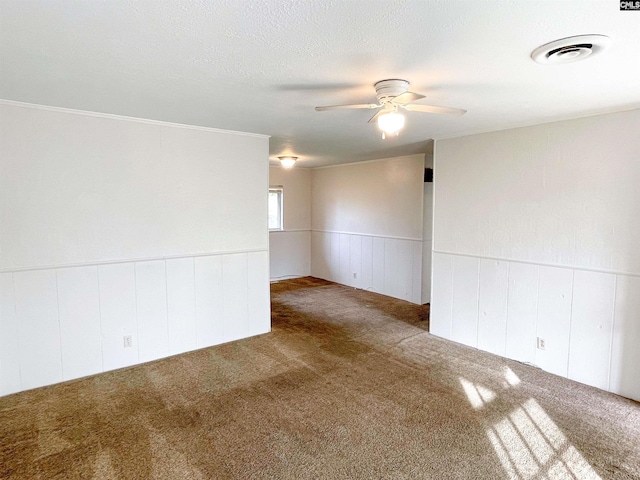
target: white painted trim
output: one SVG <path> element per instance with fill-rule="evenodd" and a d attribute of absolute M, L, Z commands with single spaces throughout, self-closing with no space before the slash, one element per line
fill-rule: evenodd
<path fill-rule="evenodd" d="M 4 105 L 42 110 L 79 115 L 102 118 L 126 121 L 155 125 L 175 127 L 179 128 L 203 131 L 261 138 L 270 138 L 270 135 L 261 134 L 222 129 L 211 127 L 184 124 L 134 117 L 72 109 L 68 108 L 27 103 L 3 99 L 0 99 L 0 105 Z"/>
<path fill-rule="evenodd" d="M 80 267 L 90 266 L 109 265 L 127 263 L 176 259 L 185 258 L 191 258 L 242 253 L 269 252 L 268 248 L 261 248 L 259 249 L 233 250 L 225 251 L 197 253 L 193 254 L 170 255 L 151 257 L 147 257 L 113 260 L 109 260 L 93 262 L 38 266 L 36 267 L 19 267 L 8 269 L 0 269 L 0 273 L 10 273 L 43 270 Z"/>
<path fill-rule="evenodd" d="M 421 156 L 425 157 L 427 153 L 414 153 L 412 154 L 395 156 L 391 157 L 380 158 L 362 161 L 356 161 L 344 163 L 313 167 L 309 168 L 313 170 L 332 168 L 349 166 L 366 164 L 370 163 L 386 161 L 408 157 L 417 156 Z M 392 236 L 388 238 L 393 238 Z"/>
<path fill-rule="evenodd" d="M 281 164 L 277 157 L 273 157 L 273 159 L 270 155 L 269 162 L 269 168 L 275 167 L 288 171 L 292 169 L 285 169 Z M 300 165 L 300 158 L 298 158 L 298 160 L 293 168 L 298 169 L 306 170 L 310 170 L 317 167 L 311 167 Z"/>
<path fill-rule="evenodd" d="M 310 232 L 313 230 L 309 229 L 281 229 L 283 230 L 277 229 L 279 230 L 273 229 L 275 230 L 270 230 L 269 233 L 285 233 L 304 232 Z"/>
<path fill-rule="evenodd" d="M 278 283 L 276 282 L 292 279 L 303 278 L 306 276 L 304 275 L 287 275 L 283 276 L 275 277 L 270 277 L 270 283 Z"/>
<path fill-rule="evenodd" d="M 339 231 L 313 229 L 312 229 L 311 228 L 310 232 L 333 233 L 338 234 L 357 235 L 361 236 L 383 238 L 388 239 L 407 240 L 412 241 L 423 242 L 424 240 L 420 238 L 403 237 L 397 236 L 392 236 L 375 234 L 359 233 L 355 232 Z"/>
<path fill-rule="evenodd" d="M 640 109 L 640 104 L 634 104 L 624 107 L 615 107 L 607 108 L 585 113 L 578 116 L 562 116 L 546 121 L 535 121 L 518 123 L 511 125 L 504 125 L 497 127 L 492 127 L 485 129 L 471 130 L 467 132 L 460 133 L 439 137 L 433 137 L 434 142 L 438 140 L 443 140 L 470 136 L 516 129 L 536 126 L 581 119 L 597 116 L 626 112 Z"/>
<path fill-rule="evenodd" d="M 636 277 L 640 277 L 640 273 L 627 272 L 608 269 L 602 269 L 572 265 L 558 264 L 517 259 L 506 257 L 498 257 L 481 255 L 469 254 L 433 249 L 431 253 L 436 253 L 450 255 L 484 259 L 510 262 L 542 266 L 562 268 L 576 270 L 592 272 L 627 276 Z"/>

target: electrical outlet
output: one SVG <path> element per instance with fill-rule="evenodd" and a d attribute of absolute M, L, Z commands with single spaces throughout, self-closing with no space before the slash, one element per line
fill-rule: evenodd
<path fill-rule="evenodd" d="M 123 337 L 124 347 L 125 348 L 131 348 L 132 346 L 132 337 L 129 335 Z"/>
<path fill-rule="evenodd" d="M 546 341 L 545 339 L 541 337 L 537 337 L 537 348 L 542 350 L 546 350 Z"/>

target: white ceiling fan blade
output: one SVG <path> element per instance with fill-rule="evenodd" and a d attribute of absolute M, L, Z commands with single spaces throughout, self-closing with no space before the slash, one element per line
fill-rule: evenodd
<path fill-rule="evenodd" d="M 321 106 L 315 107 L 316 112 L 317 111 L 339 110 L 346 109 L 372 109 L 381 107 L 383 105 L 375 104 L 354 104 L 350 105 L 341 105 L 325 106 Z"/>
<path fill-rule="evenodd" d="M 466 110 L 462 109 L 429 105 L 420 105 L 410 104 L 401 106 L 407 110 L 430 113 L 443 114 L 453 115 L 456 116 L 460 116 L 466 113 Z"/>
<path fill-rule="evenodd" d="M 424 95 L 418 94 L 411 92 L 405 92 L 397 96 L 392 99 L 392 102 L 399 105 L 404 105 L 413 102 L 426 97 Z"/>
<path fill-rule="evenodd" d="M 379 117 L 384 114 L 389 112 L 391 111 L 385 108 L 376 113 L 368 122 L 369 123 L 373 123 L 377 121 L 378 117 Z"/>

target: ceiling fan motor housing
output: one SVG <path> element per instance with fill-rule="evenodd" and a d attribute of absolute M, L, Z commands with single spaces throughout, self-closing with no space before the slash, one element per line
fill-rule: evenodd
<path fill-rule="evenodd" d="M 408 91 L 410 83 L 408 81 L 400 79 L 387 79 L 379 81 L 374 84 L 374 88 L 376 89 L 376 96 L 380 104 L 387 103 L 395 97 L 400 95 Z"/>

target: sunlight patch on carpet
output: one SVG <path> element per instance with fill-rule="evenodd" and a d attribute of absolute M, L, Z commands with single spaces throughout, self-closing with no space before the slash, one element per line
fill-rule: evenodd
<path fill-rule="evenodd" d="M 539 478 L 551 480 L 571 479 L 580 480 L 596 480 L 601 478 L 573 445 L 568 442 L 567 438 L 536 401 L 531 398 L 511 412 L 508 416 L 500 420 L 487 429 L 487 435 L 509 478 L 520 480 Z"/>
<path fill-rule="evenodd" d="M 113 467 L 110 455 L 107 450 L 102 450 L 97 455 L 93 465 L 94 473 L 92 480 L 116 480 L 118 477 L 114 468 Z"/>
<path fill-rule="evenodd" d="M 519 377 L 507 366 L 504 367 L 505 378 L 508 384 L 513 387 L 513 386 L 517 386 L 521 381 Z"/>
<path fill-rule="evenodd" d="M 469 401 L 474 409 L 479 410 L 496 398 L 496 394 L 487 388 L 473 383 L 460 376 L 459 380 Z"/>

